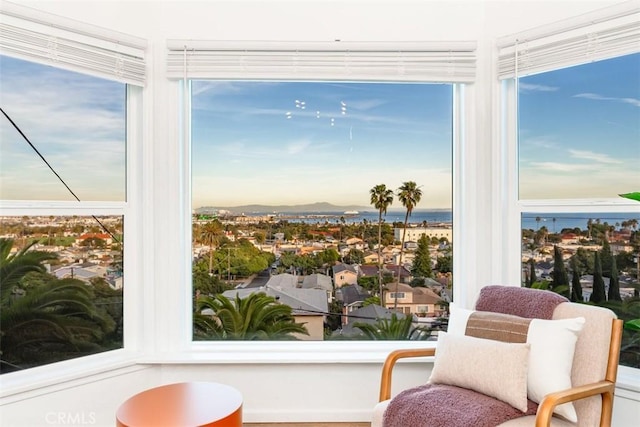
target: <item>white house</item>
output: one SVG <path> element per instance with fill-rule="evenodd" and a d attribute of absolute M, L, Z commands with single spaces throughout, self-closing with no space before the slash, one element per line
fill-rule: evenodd
<path fill-rule="evenodd" d="M 451 228 L 443 227 L 406 227 L 406 233 L 404 228 L 394 228 L 394 239 L 398 241 L 402 241 L 403 234 L 405 235 L 404 242 L 417 242 L 423 235 L 428 237 L 429 239 L 434 238 L 438 239 L 445 238 L 447 241 L 452 242 L 453 234 Z"/>

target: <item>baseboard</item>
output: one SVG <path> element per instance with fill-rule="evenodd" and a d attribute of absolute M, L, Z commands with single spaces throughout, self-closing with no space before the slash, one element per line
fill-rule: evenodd
<path fill-rule="evenodd" d="M 269 424 L 299 426 L 301 425 L 313 427 L 317 424 L 322 425 L 323 423 L 329 426 L 348 427 L 351 423 L 359 427 L 361 423 L 367 427 L 370 423 L 372 411 L 365 411 L 359 410 L 334 412 L 320 411 L 316 412 L 304 411 L 293 411 L 289 410 L 285 411 L 249 411 L 245 408 L 243 415 L 243 420 L 246 425 L 257 424 Z"/>

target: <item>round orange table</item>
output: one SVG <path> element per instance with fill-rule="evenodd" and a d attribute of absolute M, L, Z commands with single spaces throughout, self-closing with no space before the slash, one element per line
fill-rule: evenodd
<path fill-rule="evenodd" d="M 116 412 L 117 427 L 242 427 L 242 395 L 234 388 L 223 384 L 204 382 L 186 382 L 166 385 L 147 390 L 133 396 L 124 402 Z"/>

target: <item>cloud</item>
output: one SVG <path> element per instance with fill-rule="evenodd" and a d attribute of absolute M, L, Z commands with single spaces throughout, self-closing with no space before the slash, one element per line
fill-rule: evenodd
<path fill-rule="evenodd" d="M 573 96 L 579 98 L 594 100 L 605 101 L 611 101 L 624 103 L 639 107 L 640 107 L 640 100 L 633 98 L 627 98 L 609 97 L 593 93 L 581 93 Z"/>
<path fill-rule="evenodd" d="M 2 108 L 82 200 L 124 200 L 126 150 L 125 85 L 89 76 L 2 57 L 3 70 L 0 80 L 2 87 Z M 18 191 L 22 198 L 49 198 L 66 200 L 68 196 L 64 188 L 8 121 L 3 116 L 0 121 L 0 133 L 3 140 L 2 149 L 2 183 L 14 181 L 19 182 Z M 59 187 L 63 193 L 55 192 L 47 193 L 50 189 Z"/>
<path fill-rule="evenodd" d="M 639 99 L 629 98 L 620 98 L 620 100 L 621 102 L 628 103 L 635 106 L 640 107 L 640 101 Z"/>
<path fill-rule="evenodd" d="M 387 101 L 379 99 L 362 99 L 364 100 L 350 101 L 347 102 L 347 107 L 350 109 L 354 109 L 358 110 L 365 111 L 381 106 L 387 103 Z"/>
<path fill-rule="evenodd" d="M 260 90 L 264 88 L 281 85 L 281 83 L 275 82 L 254 82 L 222 81 L 201 80 L 197 80 L 192 83 L 192 96 L 205 94 L 206 93 L 210 96 L 232 95 L 252 91 Z"/>
<path fill-rule="evenodd" d="M 529 149 L 536 149 L 540 148 L 547 149 L 555 149 L 559 146 L 555 141 L 556 138 L 554 136 L 546 135 L 538 135 L 540 136 L 522 138 L 521 150 L 525 147 Z M 521 130 L 521 134 L 526 132 L 526 130 Z"/>
<path fill-rule="evenodd" d="M 3 108 L 16 124 L 32 141 L 37 146 L 52 145 L 73 145 L 74 149 L 88 150 L 102 145 L 104 140 L 119 140 L 124 151 L 125 113 L 125 85 L 83 75 L 71 74 L 67 71 L 41 67 L 27 72 L 3 72 L 1 82 L 3 89 Z"/>
<path fill-rule="evenodd" d="M 520 91 L 523 92 L 553 92 L 559 90 L 559 88 L 557 87 L 544 85 L 524 83 L 520 82 L 519 81 L 518 86 Z"/>
<path fill-rule="evenodd" d="M 582 93 L 574 95 L 574 97 L 578 98 L 582 98 L 596 100 L 607 100 L 607 98 L 593 93 Z"/>
<path fill-rule="evenodd" d="M 292 154 L 297 154 L 306 150 L 310 145 L 310 141 L 297 141 L 292 143 L 287 146 L 287 153 L 291 155 Z"/>
<path fill-rule="evenodd" d="M 199 81 L 192 83 L 192 96 L 200 95 L 209 92 L 215 95 L 231 93 L 237 93 L 242 91 L 241 87 L 230 82 L 224 81 L 208 81 Z"/>
<path fill-rule="evenodd" d="M 548 173 L 576 173 L 586 171 L 592 172 L 600 169 L 603 165 L 622 164 L 623 161 L 612 158 L 608 155 L 585 150 L 568 149 L 569 157 L 581 161 L 577 163 L 547 162 L 526 162 L 530 167 Z"/>
<path fill-rule="evenodd" d="M 300 138 L 295 140 L 284 140 L 278 144 L 274 144 L 260 141 L 237 140 L 224 143 L 220 142 L 216 143 L 203 141 L 194 146 L 194 157 L 193 161 L 194 175 L 198 173 L 198 169 L 206 170 L 211 167 L 211 159 L 224 159 L 225 163 L 235 160 L 240 160 L 247 161 L 258 160 L 262 162 L 271 161 L 279 161 L 285 156 L 303 153 L 316 159 L 329 155 L 335 150 L 330 146 L 334 143 L 326 141 L 314 141 L 304 138 Z"/>
<path fill-rule="evenodd" d="M 592 167 L 587 164 L 576 164 L 553 162 L 533 162 L 529 164 L 535 168 L 545 171 L 554 172 L 576 172 L 588 170 Z"/>
<path fill-rule="evenodd" d="M 569 149 L 570 156 L 574 158 L 587 160 L 594 161 L 599 163 L 612 164 L 619 164 L 624 162 L 617 159 L 612 158 L 606 154 L 596 153 L 591 151 L 583 150 Z"/>

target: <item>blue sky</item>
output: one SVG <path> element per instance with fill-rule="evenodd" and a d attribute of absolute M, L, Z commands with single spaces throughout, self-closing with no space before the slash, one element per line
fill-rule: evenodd
<path fill-rule="evenodd" d="M 557 198 L 615 197 L 620 193 L 640 191 L 640 54 L 626 56 L 521 78 L 519 103 L 520 145 L 520 197 L 526 199 Z"/>
<path fill-rule="evenodd" d="M 0 105 L 69 186 L 82 201 L 104 200 L 111 201 L 125 200 L 125 108 L 126 86 L 122 84 L 7 57 L 0 55 Z M 4 116 L 0 114 L 0 196 L 4 199 L 25 200 L 40 199 L 67 201 L 75 199 L 23 139 Z"/>
<path fill-rule="evenodd" d="M 452 85 L 360 83 L 298 82 L 222 82 L 200 81 L 193 83 L 192 161 L 193 169 L 193 206 L 235 206 L 252 203 L 274 205 L 328 202 L 340 205 L 369 205 L 369 188 L 382 183 L 395 190 L 404 181 L 413 181 L 422 186 L 424 206 L 451 208 L 451 115 Z"/>
<path fill-rule="evenodd" d="M 369 189 L 380 182 L 395 190 L 403 181 L 412 180 L 422 187 L 424 195 L 419 208 L 451 208 L 451 121 L 452 89 L 451 85 L 324 82 L 242 82 L 198 81 L 193 83 L 193 206 L 233 206 L 245 204 L 293 204 L 325 201 L 340 205 L 369 205 Z M 640 53 L 624 57 L 522 78 L 520 82 L 520 189 L 522 198 L 591 197 L 616 197 L 617 193 L 640 191 Z M 0 56 L 0 103 L 82 200 L 124 200 L 125 148 L 125 85 Z M 64 188 L 4 118 L 0 116 L 0 192 L 4 199 L 38 199 L 73 200 Z"/>

